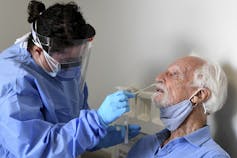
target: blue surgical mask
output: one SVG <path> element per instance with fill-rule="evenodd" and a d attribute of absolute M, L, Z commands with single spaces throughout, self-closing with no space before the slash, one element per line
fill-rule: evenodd
<path fill-rule="evenodd" d="M 173 131 L 177 129 L 183 122 L 188 116 L 192 111 L 194 106 L 193 106 L 191 101 L 190 101 L 192 97 L 196 95 L 201 89 L 199 89 L 187 100 L 185 100 L 174 105 L 170 105 L 165 107 L 160 107 L 160 118 L 163 123 L 165 127 L 171 131 Z"/>
<path fill-rule="evenodd" d="M 192 104 L 190 100 L 185 100 L 177 104 L 165 107 L 161 107 L 160 110 L 160 118 L 163 123 L 165 127 L 171 131 L 173 131 L 177 129 L 187 117 L 191 112 L 193 109 L 193 108 Z"/>
<path fill-rule="evenodd" d="M 58 78 L 63 81 L 66 81 L 71 80 L 77 78 L 81 77 L 80 76 L 80 67 L 76 66 L 78 67 L 73 67 L 65 69 L 61 69 L 57 74 L 57 78 Z"/>

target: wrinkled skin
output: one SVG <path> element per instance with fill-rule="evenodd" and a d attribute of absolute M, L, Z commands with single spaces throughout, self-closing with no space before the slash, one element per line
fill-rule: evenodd
<path fill-rule="evenodd" d="M 165 106 L 177 104 L 183 100 L 188 99 L 197 89 L 197 87 L 192 86 L 193 76 L 194 71 L 204 64 L 206 62 L 201 59 L 196 57 L 194 57 L 189 56 L 177 60 L 172 64 L 168 67 L 168 69 L 162 73 L 161 73 L 156 77 L 157 87 L 157 94 L 154 98 L 155 103 L 159 105 L 160 106 Z"/>

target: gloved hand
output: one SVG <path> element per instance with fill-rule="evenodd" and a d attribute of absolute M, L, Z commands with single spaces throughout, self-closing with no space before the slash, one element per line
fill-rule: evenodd
<path fill-rule="evenodd" d="M 103 138 L 100 141 L 94 148 L 89 151 L 94 151 L 99 149 L 113 146 L 124 142 L 125 134 L 126 130 L 126 126 L 122 125 L 115 125 L 113 126 L 109 126 L 107 129 L 107 135 Z M 135 124 L 130 124 L 132 125 L 128 125 L 129 132 L 128 134 L 128 138 L 130 139 L 138 135 L 141 128 L 140 126 Z"/>
<path fill-rule="evenodd" d="M 108 95 L 102 104 L 97 111 L 98 117 L 99 115 L 100 120 L 103 124 L 107 125 L 114 121 L 118 118 L 123 114 L 126 112 L 130 111 L 130 109 L 128 101 L 129 98 L 133 98 L 134 96 L 135 95 L 126 91 L 118 91 L 110 95 Z"/>

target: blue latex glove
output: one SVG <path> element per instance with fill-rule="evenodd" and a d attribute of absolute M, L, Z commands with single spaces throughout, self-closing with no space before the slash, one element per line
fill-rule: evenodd
<path fill-rule="evenodd" d="M 116 125 L 112 126 L 109 126 L 107 129 L 107 135 L 103 138 L 100 140 L 99 144 L 98 144 L 91 150 L 89 151 L 94 151 L 99 149 L 113 146 L 124 142 L 125 135 L 126 129 L 127 128 L 123 125 Z M 140 126 L 135 124 L 130 124 L 132 125 L 128 125 L 129 133 L 128 138 L 130 139 L 138 135 L 141 129 L 141 127 Z"/>
<path fill-rule="evenodd" d="M 130 109 L 128 101 L 129 98 L 133 98 L 134 96 L 135 95 L 131 93 L 126 91 L 118 91 L 112 94 L 107 96 L 102 104 L 97 111 L 98 115 L 100 119 L 103 124 L 107 125 L 114 121 L 126 112 L 130 111 Z"/>

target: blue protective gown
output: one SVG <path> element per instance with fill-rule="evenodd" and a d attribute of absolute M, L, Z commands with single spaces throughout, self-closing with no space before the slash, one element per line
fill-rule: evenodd
<path fill-rule="evenodd" d="M 87 87 L 85 86 L 83 94 L 80 94 L 77 80 L 67 81 L 61 81 L 48 75 L 40 66 L 36 64 L 30 54 L 25 47 L 25 43 L 19 43 L 12 46 L 0 53 L 0 140 L 0 157 L 6 157 L 13 158 L 17 157 L 22 158 L 30 157 L 34 158 L 39 157 L 46 158 L 51 158 L 55 157 L 60 158 L 65 158 L 76 157 L 81 154 L 86 150 L 94 147 L 98 143 L 100 139 L 106 135 L 106 129 L 99 121 L 98 115 L 95 110 L 89 110 L 87 102 Z"/>

